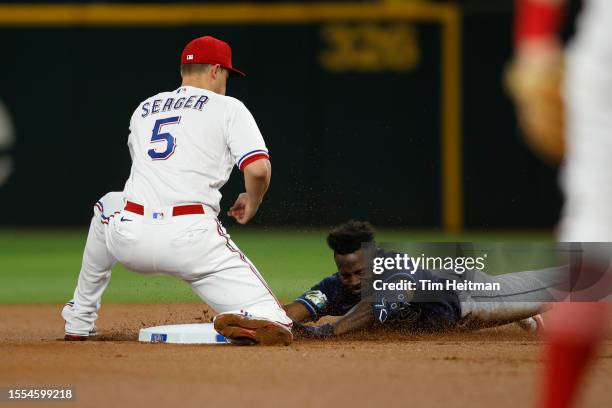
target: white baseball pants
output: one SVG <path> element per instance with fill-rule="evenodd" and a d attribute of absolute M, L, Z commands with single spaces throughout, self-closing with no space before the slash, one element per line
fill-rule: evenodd
<path fill-rule="evenodd" d="M 123 210 L 125 203 L 121 192 L 110 192 L 96 204 L 90 227 L 72 307 L 67 305 L 62 313 L 66 323 L 65 331 L 70 334 L 87 335 L 93 330 L 102 295 L 109 282 L 113 265 L 118 262 L 133 271 L 145 274 L 161 274 L 175 276 L 188 282 L 201 299 L 218 313 L 245 311 L 254 316 L 287 325 L 292 323 L 256 268 L 237 247 L 230 238 L 214 213 L 172 216 L 172 207 L 151 209 L 146 206 L 144 216 Z"/>

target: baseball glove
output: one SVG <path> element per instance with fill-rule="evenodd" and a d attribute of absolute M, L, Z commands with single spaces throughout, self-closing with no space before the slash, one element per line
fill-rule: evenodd
<path fill-rule="evenodd" d="M 508 91 L 515 103 L 518 120 L 523 132 L 524 139 L 536 154 L 546 161 L 551 162 L 559 162 L 564 156 L 565 145 L 564 124 L 565 116 L 561 89 L 564 73 L 562 53 L 560 52 L 553 57 L 545 58 L 517 58 L 509 65 L 505 75 L 505 84 Z"/>

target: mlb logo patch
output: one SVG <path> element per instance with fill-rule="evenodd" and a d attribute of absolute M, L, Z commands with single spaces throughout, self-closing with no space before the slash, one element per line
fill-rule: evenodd
<path fill-rule="evenodd" d="M 194 55 L 192 54 L 188 54 L 186 57 L 187 60 L 192 60 L 194 59 Z"/>
<path fill-rule="evenodd" d="M 156 333 L 152 333 L 154 334 L 151 334 L 151 343 L 164 342 L 168 341 L 167 340 L 167 334 Z"/>
<path fill-rule="evenodd" d="M 162 212 L 155 212 L 151 215 L 153 215 L 153 219 L 157 220 L 161 220 L 164 219 L 164 213 Z"/>

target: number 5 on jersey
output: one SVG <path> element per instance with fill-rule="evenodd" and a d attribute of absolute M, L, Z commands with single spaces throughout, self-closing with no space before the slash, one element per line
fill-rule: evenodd
<path fill-rule="evenodd" d="M 181 116 L 159 119 L 156 121 L 152 132 L 151 143 L 158 143 L 166 140 L 166 150 L 159 152 L 154 149 L 148 150 L 148 155 L 154 160 L 166 160 L 174 153 L 176 146 L 176 139 L 169 133 L 160 133 L 163 126 L 181 123 L 180 122 Z"/>

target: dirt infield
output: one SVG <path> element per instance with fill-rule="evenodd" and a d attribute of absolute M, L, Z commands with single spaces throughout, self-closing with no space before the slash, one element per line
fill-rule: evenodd
<path fill-rule="evenodd" d="M 110 305 L 103 306 L 99 321 L 100 337 L 95 341 L 72 343 L 62 341 L 63 325 L 57 305 L 0 306 L 0 386 L 71 386 L 76 390 L 76 401 L 52 403 L 54 407 L 68 406 L 193 407 L 279 406 L 314 407 L 366 406 L 377 407 L 407 406 L 416 407 L 528 407 L 533 405 L 536 371 L 539 365 L 538 343 L 535 337 L 512 326 L 466 334 L 422 335 L 392 334 L 383 337 L 379 334 L 362 334 L 331 341 L 298 339 L 289 347 L 239 347 L 227 345 L 194 346 L 137 343 L 139 328 L 160 324 L 206 322 L 210 317 L 202 304 L 142 305 Z M 583 407 L 612 406 L 612 341 L 607 341 L 588 384 Z M 0 403 L 0 406 L 39 407 L 49 404 Z"/>

